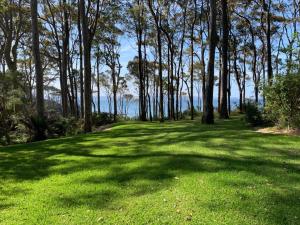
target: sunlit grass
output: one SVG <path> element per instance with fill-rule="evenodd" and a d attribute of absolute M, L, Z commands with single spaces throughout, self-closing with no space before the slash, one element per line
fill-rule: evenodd
<path fill-rule="evenodd" d="M 7 224 L 213 224 L 239 225 L 244 224 L 300 224 L 300 138 L 257 133 L 248 127 L 238 117 L 228 121 L 219 121 L 213 126 L 205 126 L 196 121 L 166 122 L 165 124 L 132 122 L 115 125 L 111 130 L 98 133 L 23 145 L 0 148 L 0 224 Z"/>

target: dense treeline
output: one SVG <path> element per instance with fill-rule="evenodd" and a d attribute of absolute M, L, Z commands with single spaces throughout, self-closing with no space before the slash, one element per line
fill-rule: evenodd
<path fill-rule="evenodd" d="M 150 120 L 179 120 L 183 117 L 182 99 L 187 94 L 189 101 L 189 114 L 192 121 L 198 111 L 202 111 L 202 123 L 214 124 L 214 97 L 218 99 L 218 111 L 220 118 L 227 119 L 231 112 L 231 98 L 232 88 L 237 88 L 239 95 L 239 111 L 244 112 L 246 103 L 246 87 L 253 89 L 255 104 L 266 103 L 265 95 L 263 91 L 265 86 L 271 87 L 278 77 L 300 73 L 300 37 L 299 33 L 300 3 L 295 0 L 242 0 L 238 1 L 218 0 L 182 0 L 178 1 L 150 0 L 117 0 L 113 1 L 99 0 L 43 0 L 39 1 L 17 0 L 0 0 L 0 62 L 1 66 L 0 79 L 0 120 L 1 130 L 0 135 L 4 143 L 10 143 L 12 134 L 18 135 L 26 130 L 32 132 L 31 139 L 40 140 L 57 133 L 58 127 L 67 124 L 64 133 L 83 121 L 83 131 L 90 132 L 95 121 L 105 118 L 100 101 L 101 93 L 105 93 L 109 104 L 111 120 L 116 121 L 119 116 L 126 116 L 130 102 L 134 100 L 136 87 L 139 104 L 139 119 L 143 121 Z M 134 41 L 136 54 L 127 65 L 121 65 L 120 56 L 124 37 Z M 121 73 L 122 67 L 127 66 L 128 74 Z M 198 107 L 194 106 L 195 93 L 197 93 Z M 56 118 L 62 118 L 61 124 Z"/>

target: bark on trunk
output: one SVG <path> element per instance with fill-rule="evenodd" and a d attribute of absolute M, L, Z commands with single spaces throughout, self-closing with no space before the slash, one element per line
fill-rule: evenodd
<path fill-rule="evenodd" d="M 43 73 L 40 55 L 39 40 L 38 18 L 37 20 L 38 14 L 37 9 L 38 7 L 37 0 L 32 0 L 31 3 L 31 8 L 32 30 L 32 47 L 33 57 L 35 62 L 36 82 L 36 105 L 38 124 L 35 140 L 42 140 L 46 138 L 45 134 L 45 130 L 44 103 L 44 94 L 43 77 Z"/>
<path fill-rule="evenodd" d="M 206 84 L 206 102 L 203 114 L 202 122 L 206 124 L 213 124 L 214 122 L 214 114 L 213 99 L 214 77 L 214 73 L 215 51 L 217 39 L 216 28 L 216 11 L 217 13 L 216 4 L 216 0 L 210 0 L 210 22 L 209 41 L 209 45 L 210 49 L 209 54 L 209 61 L 207 79 L 208 77 Z"/>
<path fill-rule="evenodd" d="M 221 85 L 220 106 L 220 118 L 224 119 L 228 119 L 229 117 L 227 103 L 227 95 L 228 83 L 227 85 L 228 79 L 228 49 L 229 31 L 228 10 L 228 5 L 227 0 L 223 0 L 221 1 L 222 7 L 222 26 L 223 30 L 222 47 L 222 70 Z"/>

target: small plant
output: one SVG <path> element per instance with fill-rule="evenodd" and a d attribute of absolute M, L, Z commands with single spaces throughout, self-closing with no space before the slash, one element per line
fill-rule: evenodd
<path fill-rule="evenodd" d="M 113 123 L 114 122 L 113 119 L 113 115 L 109 113 L 103 112 L 99 114 L 98 113 L 94 113 L 92 117 L 92 121 L 93 125 L 97 127 Z"/>
<path fill-rule="evenodd" d="M 183 119 L 187 119 L 191 117 L 191 109 L 188 109 L 182 112 L 182 117 Z M 202 112 L 201 112 L 195 108 L 194 109 L 194 117 L 200 117 L 202 116 Z"/>
<path fill-rule="evenodd" d="M 28 141 L 30 142 L 44 140 L 46 139 L 46 134 L 45 132 L 47 128 L 47 122 L 45 118 L 41 118 L 37 116 L 32 116 L 24 120 L 23 121 L 23 122 L 28 129 L 30 136 Z"/>
<path fill-rule="evenodd" d="M 250 100 L 248 100 L 244 107 L 245 111 L 245 118 L 246 122 L 247 122 L 253 126 L 260 126 L 264 124 L 265 122 L 263 118 L 263 112 L 261 108 L 259 108 L 258 104 Z"/>
<path fill-rule="evenodd" d="M 60 116 L 58 117 L 49 118 L 47 121 L 48 126 L 47 127 L 48 136 L 51 137 L 57 137 L 62 136 L 73 135 L 79 133 L 80 127 L 79 122 L 74 117 L 68 118 L 64 118 Z"/>

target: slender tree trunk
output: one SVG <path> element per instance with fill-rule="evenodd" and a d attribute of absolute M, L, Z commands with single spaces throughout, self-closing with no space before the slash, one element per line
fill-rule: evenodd
<path fill-rule="evenodd" d="M 243 67 L 244 65 L 243 74 L 243 107 L 242 105 L 243 112 L 245 111 L 246 97 L 246 72 L 247 74 L 246 67 L 246 54 L 244 51 Z"/>
<path fill-rule="evenodd" d="M 83 55 L 82 40 L 81 23 L 80 0 L 78 0 L 78 19 L 77 24 L 78 30 L 79 48 L 79 56 L 80 66 L 79 70 L 80 82 L 80 112 L 81 118 L 84 118 L 84 83 L 83 66 Z"/>
<path fill-rule="evenodd" d="M 100 70 L 99 65 L 100 67 L 99 59 L 100 61 L 98 54 L 96 60 L 96 62 L 97 66 L 96 64 L 97 68 L 97 108 L 99 116 L 101 112 L 100 103 L 100 99 L 101 101 L 100 96 Z"/>
<path fill-rule="evenodd" d="M 228 60 L 229 65 L 228 80 L 228 87 L 227 92 L 228 98 L 227 96 L 228 100 L 228 113 L 230 116 L 231 112 L 231 65 L 230 54 L 228 54 L 229 59 Z"/>
<path fill-rule="evenodd" d="M 190 98 L 191 106 L 191 120 L 195 119 L 194 118 L 194 30 L 196 22 L 197 16 L 197 2 L 198 1 L 194 0 L 194 16 L 191 28 L 191 75 L 190 73 L 191 79 L 191 100 Z"/>
<path fill-rule="evenodd" d="M 117 120 L 117 88 L 116 73 L 114 67 L 115 69 L 115 65 L 113 65 L 112 74 L 113 72 L 113 102 L 114 112 L 113 117 L 115 123 Z"/>
<path fill-rule="evenodd" d="M 241 89 L 239 89 L 239 108 L 241 114 L 243 111 L 243 90 Z"/>
<path fill-rule="evenodd" d="M 42 65 L 40 55 L 40 49 L 39 47 L 40 43 L 39 38 L 38 17 L 38 5 L 37 0 L 31 0 L 31 6 L 32 38 L 32 47 L 33 57 L 35 62 L 36 82 L 36 105 L 37 115 L 39 122 L 41 125 L 38 129 L 36 135 L 35 140 L 42 140 L 46 138 L 45 131 L 44 122 L 45 124 L 44 105 L 44 93 L 43 74 Z"/>
<path fill-rule="evenodd" d="M 180 77 L 180 73 L 182 65 L 183 50 L 185 38 L 186 22 L 186 7 L 184 8 L 183 21 L 183 29 L 181 43 L 180 48 L 179 63 L 177 72 L 176 89 L 176 119 L 179 120 L 179 99 Z"/>
<path fill-rule="evenodd" d="M 170 46 L 168 43 L 167 58 L 167 69 L 168 67 L 167 75 L 167 105 L 168 119 L 172 118 L 171 117 L 170 102 Z"/>
<path fill-rule="evenodd" d="M 80 116 L 80 112 L 78 102 L 78 89 L 76 77 L 74 75 L 73 80 L 75 92 L 75 98 L 76 114 L 76 115 L 77 120 Z"/>
<path fill-rule="evenodd" d="M 220 112 L 220 106 L 221 94 L 222 78 L 222 63 L 221 50 L 219 50 L 219 69 L 218 74 L 219 72 L 218 77 L 219 84 L 218 87 L 218 105 L 217 110 L 219 114 Z"/>
<path fill-rule="evenodd" d="M 266 76 L 265 61 L 265 52 L 264 47 L 263 45 L 262 58 L 261 58 L 263 77 L 263 88 L 265 88 L 266 82 Z M 266 101 L 265 94 L 263 92 L 263 104 L 265 107 Z"/>
<path fill-rule="evenodd" d="M 209 55 L 208 74 L 206 85 L 206 102 L 203 114 L 202 122 L 206 124 L 213 124 L 214 122 L 214 114 L 213 99 L 214 77 L 214 73 L 215 51 L 217 39 L 216 26 L 216 15 L 217 11 L 216 4 L 216 0 L 210 0 L 210 19 L 209 40 L 209 48 L 210 50 Z"/>
<path fill-rule="evenodd" d="M 63 116 L 66 117 L 68 116 L 68 97 L 67 99 L 68 93 L 67 77 L 68 65 L 68 56 L 69 36 L 69 32 L 68 13 L 66 7 L 66 0 L 63 0 L 63 40 L 62 59 L 62 67 L 61 88 L 62 108 Z"/>
<path fill-rule="evenodd" d="M 73 79 L 73 72 L 72 74 L 73 68 L 72 69 L 73 64 L 72 57 L 70 57 L 70 52 L 68 47 L 68 56 L 69 54 L 68 61 L 68 68 L 69 76 L 68 75 L 69 80 L 70 92 L 68 88 L 67 87 L 67 92 L 68 92 L 70 96 L 70 101 L 69 99 L 70 105 L 70 111 L 72 116 L 76 116 L 75 98 L 74 88 Z"/>
<path fill-rule="evenodd" d="M 138 55 L 139 61 L 138 65 L 139 73 L 139 93 L 140 119 L 142 121 L 147 121 L 146 116 L 145 96 L 144 91 L 145 93 L 144 78 L 144 72 L 143 65 L 145 62 L 143 64 L 142 47 L 142 39 L 143 31 L 141 22 L 141 18 L 139 18 L 137 31 L 138 45 Z"/>
<path fill-rule="evenodd" d="M 146 32 L 145 32 L 143 45 L 144 57 L 144 74 L 146 85 L 145 83 L 146 88 L 145 93 L 145 101 L 144 99 L 145 105 L 149 106 L 148 107 L 148 112 L 150 121 L 152 122 L 153 119 L 152 116 L 151 99 L 149 91 L 149 86 L 150 86 L 149 82 L 148 65 L 147 56 L 146 39 Z"/>
<path fill-rule="evenodd" d="M 190 84 L 191 88 L 190 95 L 191 113 L 191 120 L 194 120 L 194 24 L 192 25 L 191 34 L 191 59 L 190 72 L 190 76 L 191 82 Z"/>
<path fill-rule="evenodd" d="M 91 132 L 92 130 L 92 123 L 91 119 L 92 115 L 92 102 L 91 81 L 91 43 L 87 20 L 85 13 L 85 2 L 84 0 L 80 0 L 81 24 L 82 26 L 83 48 L 84 58 L 84 67 L 85 71 L 84 76 L 84 103 L 85 101 L 84 110 L 84 131 L 87 132 Z"/>
<path fill-rule="evenodd" d="M 272 54 L 271 37 L 271 11 L 270 13 L 271 7 L 271 0 L 268 0 L 268 3 L 266 3 L 266 0 L 263 0 L 263 5 L 264 11 L 267 21 L 266 37 L 267 45 L 267 59 L 268 77 L 268 82 L 271 86 L 273 77 L 272 58 Z"/>
<path fill-rule="evenodd" d="M 228 119 L 229 117 L 228 109 L 227 104 L 227 95 L 228 83 L 227 85 L 228 79 L 228 52 L 229 32 L 228 9 L 228 5 L 227 0 L 223 0 L 221 1 L 222 9 L 222 28 L 223 32 L 222 45 L 222 65 L 221 94 L 220 99 L 221 97 L 220 110 L 220 118 L 224 119 Z"/>
<path fill-rule="evenodd" d="M 206 77 L 205 66 L 206 68 L 205 59 L 205 48 L 202 44 L 201 55 L 201 65 L 202 69 L 201 67 L 202 81 L 202 104 L 203 112 L 206 104 Z"/>
<path fill-rule="evenodd" d="M 156 30 L 157 42 L 158 51 L 159 65 L 159 80 L 160 98 L 160 121 L 163 122 L 164 122 L 164 103 L 163 82 L 163 78 L 162 51 L 162 44 L 161 35 L 162 31 L 161 30 L 160 17 L 159 12 L 155 13 L 153 9 L 153 4 L 151 0 L 148 0 L 148 5 L 152 15 L 155 21 Z"/>
<path fill-rule="evenodd" d="M 174 103 L 174 54 L 173 43 L 171 43 L 170 54 L 170 62 L 171 66 L 170 71 L 171 72 L 170 75 L 170 97 L 171 103 L 170 101 L 171 107 L 170 107 L 171 109 L 171 119 L 175 120 L 175 116 Z"/>

